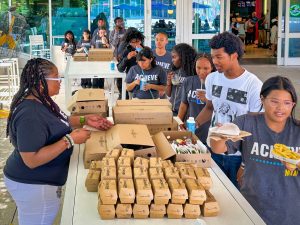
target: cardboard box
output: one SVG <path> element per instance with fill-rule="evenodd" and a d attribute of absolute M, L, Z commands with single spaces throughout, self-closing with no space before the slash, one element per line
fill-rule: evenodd
<path fill-rule="evenodd" d="M 166 131 L 164 132 L 160 132 L 153 136 L 153 140 L 155 144 L 157 152 L 157 155 L 163 159 L 163 160 L 173 158 L 177 161 L 182 162 L 190 162 L 195 163 L 202 167 L 210 167 L 211 165 L 211 155 L 209 152 L 200 154 L 176 154 L 176 153 L 171 146 L 169 142 L 178 139 L 183 139 L 183 137 L 191 138 L 192 139 L 196 141 L 199 140 L 196 135 L 195 136 L 192 132 L 184 131 Z"/>
<path fill-rule="evenodd" d="M 194 172 L 194 168 L 190 167 L 181 167 L 179 170 L 181 178 L 185 181 L 187 179 L 192 179 L 196 180 L 196 176 Z"/>
<path fill-rule="evenodd" d="M 85 53 L 75 53 L 73 56 L 73 60 L 76 61 L 87 61 L 87 57 Z"/>
<path fill-rule="evenodd" d="M 135 197 L 135 193 L 134 184 L 132 179 L 119 179 L 118 183 L 118 187 L 120 202 L 123 203 L 134 203 Z"/>
<path fill-rule="evenodd" d="M 185 184 L 181 179 L 171 178 L 168 181 L 169 186 L 171 193 L 171 202 L 175 204 L 184 204 L 185 202 L 188 198 L 188 193 Z"/>
<path fill-rule="evenodd" d="M 118 179 L 132 179 L 132 168 L 130 167 L 119 167 L 118 170 Z"/>
<path fill-rule="evenodd" d="M 157 167 L 162 168 L 162 161 L 160 157 L 152 157 L 149 159 L 150 163 L 150 168 L 155 168 Z"/>
<path fill-rule="evenodd" d="M 185 181 L 186 187 L 188 191 L 189 197 L 189 203 L 192 204 L 202 205 L 206 199 L 206 193 L 204 187 L 195 180 L 193 179 L 188 179 L 186 180 Z"/>
<path fill-rule="evenodd" d="M 139 168 L 137 167 L 145 168 L 149 168 L 149 160 L 144 158 L 138 157 L 134 160 L 134 168 Z"/>
<path fill-rule="evenodd" d="M 150 204 L 153 199 L 153 193 L 151 187 L 151 185 L 148 179 L 137 179 L 135 180 L 136 194 L 136 202 L 137 204 L 146 205 L 150 205 Z"/>
<path fill-rule="evenodd" d="M 162 131 L 178 131 L 178 127 L 179 127 L 178 123 L 173 117 L 173 120 L 171 124 L 147 124 L 148 129 L 151 135 L 154 135 Z"/>
<path fill-rule="evenodd" d="M 98 197 L 104 205 L 113 205 L 117 203 L 118 196 L 117 193 L 117 185 L 116 180 L 101 180 L 98 187 Z"/>
<path fill-rule="evenodd" d="M 118 219 L 127 219 L 131 218 L 132 212 L 132 208 L 131 204 L 126 204 L 118 203 L 116 207 L 116 214 Z"/>
<path fill-rule="evenodd" d="M 146 179 L 150 178 L 148 176 L 148 169 L 143 167 L 135 167 L 134 170 L 134 178 L 135 180 L 139 178 L 142 179 Z"/>
<path fill-rule="evenodd" d="M 102 161 L 92 161 L 89 168 L 90 170 L 94 170 L 101 171 L 102 165 Z"/>
<path fill-rule="evenodd" d="M 149 175 L 151 180 L 156 179 L 164 179 L 164 177 L 163 173 L 162 168 L 158 167 L 156 168 L 149 168 Z"/>
<path fill-rule="evenodd" d="M 199 184 L 201 184 L 204 188 L 205 190 L 209 190 L 212 186 L 212 180 L 210 174 L 206 168 L 201 168 L 198 167 L 194 168 L 194 170 Z"/>
<path fill-rule="evenodd" d="M 121 155 L 119 156 L 124 157 L 130 157 L 131 161 L 132 165 L 134 161 L 134 155 L 135 157 L 134 151 L 133 149 L 123 148 L 121 152 Z"/>
<path fill-rule="evenodd" d="M 119 124 L 115 125 L 107 131 L 102 131 L 92 132 L 91 137 L 87 141 L 85 145 L 84 159 L 85 168 L 89 168 L 90 162 L 94 160 L 101 160 L 106 154 L 109 150 L 117 148 L 120 149 L 129 145 L 130 145 L 132 149 L 135 149 L 135 154 L 141 154 L 139 155 L 147 154 L 150 152 L 154 153 L 156 152 L 153 141 L 148 130 L 146 125 L 130 124 Z"/>
<path fill-rule="evenodd" d="M 116 163 L 114 159 L 115 158 L 111 158 L 103 157 L 101 162 L 102 162 L 101 166 L 102 170 L 104 167 L 112 167 L 116 168 Z"/>
<path fill-rule="evenodd" d="M 116 106 L 166 106 L 171 109 L 172 109 L 172 105 L 168 99 L 133 99 L 131 100 L 117 100 L 116 102 Z"/>
<path fill-rule="evenodd" d="M 97 192 L 99 183 L 100 181 L 100 171 L 96 170 L 92 170 L 90 169 L 85 181 L 85 185 L 86 187 L 88 192 Z"/>
<path fill-rule="evenodd" d="M 150 182 L 152 182 L 152 186 L 154 197 L 154 203 L 157 204 L 168 204 L 170 199 L 171 199 L 171 194 L 167 183 L 165 179 L 155 179 Z"/>
<path fill-rule="evenodd" d="M 169 219 L 178 219 L 182 218 L 183 214 L 183 206 L 180 204 L 169 204 L 167 207 L 167 214 Z"/>
<path fill-rule="evenodd" d="M 102 167 L 101 176 L 101 180 L 116 180 L 117 176 L 116 175 L 116 168 L 114 167 Z"/>
<path fill-rule="evenodd" d="M 166 213 L 166 206 L 164 205 L 151 204 L 150 209 L 150 218 L 163 218 Z"/>
<path fill-rule="evenodd" d="M 89 51 L 88 57 L 88 61 L 110 61 L 113 60 L 113 50 L 109 48 L 98 48 L 100 49 L 91 48 Z M 108 63 L 110 62 L 106 62 Z M 100 67 L 99 69 L 101 69 Z"/>
<path fill-rule="evenodd" d="M 133 214 L 135 219 L 145 219 L 149 217 L 149 207 L 148 205 L 134 204 L 133 210 Z"/>
<path fill-rule="evenodd" d="M 131 167 L 131 158 L 129 157 L 119 157 L 117 163 L 119 168 L 120 167 Z"/>
<path fill-rule="evenodd" d="M 117 106 L 113 107 L 113 115 L 114 123 L 117 124 L 148 124 L 146 125 L 153 124 L 172 124 L 172 113 L 171 109 L 165 106 Z"/>
<path fill-rule="evenodd" d="M 172 160 L 162 160 L 162 166 L 163 170 L 166 168 L 170 167 L 174 167 L 174 164 L 170 161 Z"/>
<path fill-rule="evenodd" d="M 105 205 L 101 204 L 101 201 L 98 201 L 98 212 L 101 218 L 101 219 L 105 220 L 114 219 L 115 217 L 115 206 L 113 205 Z"/>
<path fill-rule="evenodd" d="M 174 179 L 180 178 L 179 172 L 177 168 L 175 167 L 167 167 L 164 169 L 164 173 L 165 177 L 167 180 L 171 178 L 176 178 Z"/>
<path fill-rule="evenodd" d="M 185 218 L 190 219 L 196 219 L 200 217 L 201 213 L 199 205 L 185 204 L 184 207 L 184 212 Z"/>
<path fill-rule="evenodd" d="M 218 203 L 214 197 L 210 192 L 206 190 L 207 199 L 201 207 L 201 211 L 202 211 L 204 217 L 210 217 L 217 216 L 219 214 L 220 208 Z"/>
<path fill-rule="evenodd" d="M 104 90 L 102 89 L 79 89 L 72 97 L 71 101 L 68 103 L 67 108 L 71 113 L 72 114 L 85 114 L 98 113 L 102 113 L 107 112 L 108 108 L 108 101 L 109 100 L 105 99 Z"/>
<path fill-rule="evenodd" d="M 106 154 L 105 157 L 108 158 L 114 158 L 114 159 L 117 163 L 117 159 L 119 158 L 121 151 L 120 149 L 111 149 L 113 150 L 109 150 Z"/>

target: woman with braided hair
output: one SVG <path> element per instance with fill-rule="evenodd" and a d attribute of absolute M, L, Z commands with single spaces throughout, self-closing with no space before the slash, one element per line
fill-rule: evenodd
<path fill-rule="evenodd" d="M 83 117 L 73 116 L 67 117 L 59 108 L 57 104 L 53 101 L 51 97 L 59 93 L 61 79 L 58 74 L 58 70 L 54 64 L 47 60 L 38 58 L 29 60 L 25 66 L 21 75 L 21 81 L 19 90 L 13 99 L 7 125 L 7 133 L 14 148 L 14 150 L 7 160 L 4 170 L 4 178 L 6 186 L 18 208 L 18 217 L 20 225 L 36 224 L 52 224 L 59 209 L 60 201 L 61 186 L 65 184 L 67 177 L 70 158 L 72 153 L 74 144 L 80 144 L 85 142 L 90 136 L 90 131 L 83 128 L 72 130 L 72 126 L 79 126 L 85 124 L 99 129 L 106 130 L 111 127 L 111 123 L 104 119 L 96 115 L 90 115 Z"/>
<path fill-rule="evenodd" d="M 170 97 L 170 101 L 172 105 L 173 116 L 177 116 L 179 108 L 181 101 L 181 88 L 184 81 L 186 77 L 195 75 L 196 74 L 194 66 L 194 62 L 197 54 L 195 49 L 191 46 L 185 43 L 180 43 L 173 47 L 171 54 L 172 56 L 172 67 L 171 71 L 167 74 L 167 83 L 166 94 Z"/>

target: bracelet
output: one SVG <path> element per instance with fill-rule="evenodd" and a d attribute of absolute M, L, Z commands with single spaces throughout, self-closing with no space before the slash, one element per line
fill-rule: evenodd
<path fill-rule="evenodd" d="M 64 136 L 64 137 L 61 139 L 65 142 L 66 146 L 67 149 L 71 148 L 71 144 L 68 139 L 68 138 Z"/>
<path fill-rule="evenodd" d="M 68 140 L 70 144 L 70 147 L 73 147 L 74 145 L 75 144 L 73 139 L 70 134 L 66 134 L 65 136 Z"/>
<path fill-rule="evenodd" d="M 80 125 L 82 125 L 82 127 L 85 123 L 85 116 L 80 116 L 80 120 L 78 121 L 80 121 Z"/>

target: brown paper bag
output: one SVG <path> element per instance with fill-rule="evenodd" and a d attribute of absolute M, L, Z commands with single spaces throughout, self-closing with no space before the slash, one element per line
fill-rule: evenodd
<path fill-rule="evenodd" d="M 204 187 L 195 180 L 193 179 L 186 179 L 185 181 L 186 187 L 188 191 L 189 197 L 189 203 L 191 204 L 195 204 L 202 205 L 206 199 L 206 193 Z"/>
<path fill-rule="evenodd" d="M 145 219 L 149 217 L 149 206 L 147 205 L 134 204 L 133 209 L 133 214 L 135 219 Z"/>
<path fill-rule="evenodd" d="M 116 204 L 118 198 L 117 191 L 117 187 L 116 180 L 103 180 L 99 183 L 98 190 L 98 199 L 99 197 L 103 205 L 104 204 L 112 205 Z"/>
<path fill-rule="evenodd" d="M 151 180 L 154 179 L 164 179 L 164 177 L 163 173 L 162 168 L 158 167 L 154 168 L 149 168 L 149 175 Z"/>
<path fill-rule="evenodd" d="M 127 219 L 131 218 L 132 212 L 132 208 L 131 204 L 126 204 L 118 203 L 116 207 L 116 214 L 118 219 Z"/>
<path fill-rule="evenodd" d="M 146 205 L 150 205 L 150 204 L 153 199 L 153 193 L 151 187 L 151 185 L 148 179 L 136 179 L 135 183 L 136 189 L 136 202 L 137 204 Z"/>
<path fill-rule="evenodd" d="M 118 184 L 118 191 L 121 204 L 122 203 L 134 203 L 135 197 L 135 193 L 134 184 L 132 179 L 119 179 Z"/>
<path fill-rule="evenodd" d="M 115 217 L 115 206 L 113 205 L 105 205 L 101 204 L 101 201 L 98 201 L 98 212 L 101 218 L 101 219 L 105 220 L 114 219 Z"/>
<path fill-rule="evenodd" d="M 165 179 L 153 179 L 152 182 L 152 186 L 154 197 L 154 203 L 158 205 L 163 204 L 168 204 L 170 199 L 171 199 L 171 194 L 169 189 L 168 184 Z"/>
<path fill-rule="evenodd" d="M 181 179 L 171 178 L 168 181 L 169 187 L 171 191 L 171 202 L 175 204 L 184 204 L 188 198 L 188 193 L 186 187 L 184 183 Z"/>
<path fill-rule="evenodd" d="M 167 214 L 169 219 L 178 219 L 182 218 L 183 214 L 183 206 L 180 204 L 169 204 L 167 207 Z"/>
<path fill-rule="evenodd" d="M 205 190 L 209 190 L 212 186 L 212 180 L 210 174 L 206 168 L 201 168 L 197 167 L 199 168 L 194 168 L 195 173 L 198 181 L 205 189 Z"/>
<path fill-rule="evenodd" d="M 207 199 L 201 207 L 201 211 L 202 211 L 204 217 L 210 217 L 217 216 L 219 214 L 220 208 L 218 203 L 214 197 L 210 192 L 206 190 Z"/>
<path fill-rule="evenodd" d="M 166 213 L 166 206 L 164 205 L 151 204 L 150 209 L 150 218 L 163 218 Z"/>
<path fill-rule="evenodd" d="M 85 184 L 86 187 L 88 192 L 97 192 L 99 183 L 100 181 L 100 171 L 96 170 L 94 170 L 90 169 L 86 179 Z"/>
<path fill-rule="evenodd" d="M 132 179 L 132 168 L 130 167 L 119 167 L 118 170 L 118 179 Z"/>
<path fill-rule="evenodd" d="M 199 205 L 195 205 L 189 204 L 188 203 L 184 205 L 184 212 L 185 218 L 190 219 L 196 219 L 200 217 L 201 213 Z"/>

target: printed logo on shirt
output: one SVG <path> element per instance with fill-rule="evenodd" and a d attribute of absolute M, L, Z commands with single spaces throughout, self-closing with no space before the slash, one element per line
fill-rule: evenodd
<path fill-rule="evenodd" d="M 193 102 L 199 104 L 205 104 L 204 102 L 199 99 L 197 99 L 196 92 L 198 91 L 194 90 L 195 91 L 189 90 L 188 94 L 187 95 L 189 102 Z"/>
<path fill-rule="evenodd" d="M 156 80 L 158 80 L 158 75 L 156 74 L 149 75 L 137 74 L 134 79 L 137 80 L 142 78 L 146 78 L 147 81 Z"/>
<path fill-rule="evenodd" d="M 228 88 L 227 97 L 226 99 L 230 101 L 242 104 L 247 104 L 247 92 L 245 91 L 237 90 L 239 89 Z"/>
<path fill-rule="evenodd" d="M 165 69 L 169 69 L 170 65 L 170 63 L 163 62 L 159 61 L 156 61 L 156 65 L 158 65 Z"/>
<path fill-rule="evenodd" d="M 297 169 L 293 170 L 288 170 L 290 169 L 285 168 L 284 164 L 280 161 L 276 159 L 275 160 L 273 156 L 271 153 L 274 147 L 273 145 L 262 144 L 260 145 L 256 142 L 254 142 L 250 153 L 250 160 L 256 161 L 257 163 L 261 163 L 266 164 L 272 166 L 279 166 L 284 167 L 284 175 L 287 177 L 293 177 L 298 176 L 299 171 Z M 300 147 L 287 147 L 292 151 L 300 153 Z"/>
<path fill-rule="evenodd" d="M 214 85 L 212 87 L 212 95 L 216 97 L 220 98 L 223 86 L 222 88 L 222 86 Z"/>

